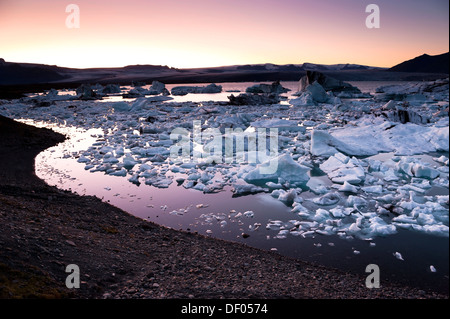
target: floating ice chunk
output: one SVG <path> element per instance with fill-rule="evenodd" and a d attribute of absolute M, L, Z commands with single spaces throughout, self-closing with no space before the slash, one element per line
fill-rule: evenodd
<path fill-rule="evenodd" d="M 449 205 L 449 195 L 439 195 L 435 197 L 437 198 L 436 199 L 439 204 L 444 205 Z"/>
<path fill-rule="evenodd" d="M 131 106 L 130 110 L 131 112 L 135 112 L 142 111 L 145 107 L 148 102 L 148 100 L 144 97 L 140 97 L 142 98 L 137 98 L 133 104 Z"/>
<path fill-rule="evenodd" d="M 300 97 L 293 99 L 289 100 L 289 104 L 290 104 L 295 107 L 313 106 L 317 105 L 316 104 L 311 93 L 312 92 L 303 92 L 300 96 Z"/>
<path fill-rule="evenodd" d="M 449 166 L 449 158 L 447 158 L 447 157 L 443 155 L 438 158 L 433 158 L 433 160 L 439 163 L 443 164 L 447 166 Z"/>
<path fill-rule="evenodd" d="M 385 110 L 395 110 L 397 107 L 397 102 L 393 100 L 390 100 L 389 102 L 382 106 L 382 109 Z"/>
<path fill-rule="evenodd" d="M 131 108 L 129 104 L 125 102 L 117 102 L 113 104 L 113 108 L 115 112 L 126 112 L 130 111 L 130 107 Z"/>
<path fill-rule="evenodd" d="M 362 190 L 367 193 L 378 194 L 379 194 L 383 193 L 383 189 L 382 185 L 376 185 L 372 186 L 368 186 L 362 187 Z"/>
<path fill-rule="evenodd" d="M 414 171 L 414 176 L 418 177 L 419 178 L 424 178 L 433 179 L 437 178 L 440 174 L 440 172 L 436 169 L 431 168 L 431 167 L 420 165 L 415 165 L 413 169 Z"/>
<path fill-rule="evenodd" d="M 146 183 L 147 185 L 151 185 L 158 188 L 167 188 L 172 184 L 173 180 L 169 178 L 166 178 L 162 176 L 158 176 L 160 177 L 146 178 Z"/>
<path fill-rule="evenodd" d="M 184 209 L 180 209 L 178 210 L 174 210 L 168 213 L 171 215 L 174 215 L 181 216 L 185 214 L 186 212 L 186 210 Z"/>
<path fill-rule="evenodd" d="M 419 212 L 416 219 L 418 224 L 423 225 L 434 225 L 437 223 L 433 215 L 432 214 L 420 213 Z"/>
<path fill-rule="evenodd" d="M 329 176 L 334 183 L 342 184 L 345 182 L 347 182 L 351 184 L 359 184 L 363 182 L 365 178 L 365 176 L 364 169 L 360 167 L 355 167 L 351 168 L 343 168 L 333 172 L 329 174 Z"/>
<path fill-rule="evenodd" d="M 330 191 L 329 187 L 328 187 L 324 185 L 316 185 L 312 183 L 306 185 L 310 188 L 310 191 L 317 195 L 322 195 L 327 193 Z"/>
<path fill-rule="evenodd" d="M 311 137 L 311 148 L 310 153 L 316 156 L 331 156 L 337 153 L 338 151 L 346 154 L 351 155 L 368 156 L 377 154 L 379 152 L 362 143 L 357 139 L 348 143 L 342 141 L 335 137 L 331 135 L 327 132 L 322 130 L 313 130 Z"/>
<path fill-rule="evenodd" d="M 91 160 L 83 155 L 82 155 L 78 158 L 77 162 L 82 163 L 86 163 L 91 162 L 89 161 Z"/>
<path fill-rule="evenodd" d="M 449 174 L 450 171 L 448 166 L 440 166 L 442 167 L 438 167 L 437 170 L 442 173 L 447 174 Z"/>
<path fill-rule="evenodd" d="M 314 198 L 313 201 L 315 204 L 325 206 L 333 205 L 338 203 L 341 199 L 341 197 L 336 193 L 328 193 L 318 198 Z"/>
<path fill-rule="evenodd" d="M 280 239 L 285 239 L 289 233 L 289 230 L 280 230 L 276 236 L 275 237 L 275 238 Z"/>
<path fill-rule="evenodd" d="M 437 272 L 436 268 L 432 265 L 430 265 L 430 271 L 434 273 Z"/>
<path fill-rule="evenodd" d="M 194 181 L 198 180 L 201 176 L 201 174 L 196 172 L 193 172 L 188 176 L 187 180 L 191 180 Z"/>
<path fill-rule="evenodd" d="M 280 190 L 279 194 L 278 199 L 279 200 L 285 203 L 290 206 L 291 205 L 295 202 L 300 202 L 302 198 L 298 198 L 298 192 L 296 189 L 292 189 L 288 191 Z"/>
<path fill-rule="evenodd" d="M 346 205 L 348 207 L 352 207 L 358 210 L 362 210 L 366 208 L 364 207 L 367 207 L 367 202 L 364 198 L 357 196 L 351 195 L 347 198 Z"/>
<path fill-rule="evenodd" d="M 411 123 L 402 124 L 389 122 L 380 117 L 375 119 L 367 117 L 352 123 L 357 125 L 347 125 L 342 128 L 334 130 L 331 134 L 337 140 L 347 145 L 352 145 L 355 150 L 359 149 L 366 153 L 372 153 L 372 155 L 382 152 L 390 152 L 394 151 L 400 155 L 405 155 L 420 154 L 440 150 L 448 152 L 449 144 L 449 140 L 448 125 L 443 127 L 419 125 Z M 354 155 L 371 155 L 369 154 L 352 154 Z M 347 154 L 351 154 L 342 150 L 341 151 Z M 338 148 L 334 144 L 330 146 Z"/>
<path fill-rule="evenodd" d="M 273 189 L 282 189 L 283 187 L 284 186 L 279 183 L 269 182 L 268 183 L 267 181 L 266 186 Z"/>
<path fill-rule="evenodd" d="M 315 221 L 319 222 L 324 222 L 330 218 L 330 215 L 328 211 L 320 208 L 318 210 L 317 208 L 315 215 L 311 218 Z"/>
<path fill-rule="evenodd" d="M 393 255 L 398 259 L 402 261 L 404 261 L 404 260 L 402 256 L 399 252 L 395 252 Z"/>
<path fill-rule="evenodd" d="M 343 218 L 349 215 L 354 210 L 351 208 L 345 208 L 341 206 L 337 206 L 337 207 L 330 209 L 330 211 L 329 211 L 334 218 Z"/>
<path fill-rule="evenodd" d="M 244 180 L 248 183 L 265 183 L 271 181 L 278 181 L 280 178 L 288 182 L 292 185 L 298 185 L 305 184 L 309 179 L 309 175 L 307 174 L 310 168 L 301 165 L 294 161 L 290 155 L 286 154 L 272 159 L 267 162 L 257 165 L 255 169 L 252 170 L 244 176 Z M 272 169 L 276 172 L 270 172 Z"/>
<path fill-rule="evenodd" d="M 121 157 L 125 154 L 124 149 L 123 147 L 119 146 L 115 148 L 114 153 L 115 151 L 115 156 L 117 157 Z"/>
<path fill-rule="evenodd" d="M 191 93 L 196 94 L 203 93 L 205 94 L 218 93 L 222 92 L 222 86 L 214 84 L 210 84 L 210 85 L 202 87 L 194 86 L 179 86 L 172 88 L 171 93 L 173 95 L 186 95 Z"/>
<path fill-rule="evenodd" d="M 263 192 L 267 191 L 267 189 L 251 184 L 234 184 L 233 187 L 233 194 L 236 195 L 241 195 L 252 194 L 256 193 Z"/>
<path fill-rule="evenodd" d="M 192 188 L 199 191 L 204 191 L 206 186 L 203 184 L 199 182 L 200 183 L 198 183 L 194 186 Z"/>
<path fill-rule="evenodd" d="M 397 231 L 395 226 L 391 224 L 387 224 L 384 220 L 377 216 L 369 219 L 369 223 L 368 232 L 369 236 L 373 237 L 376 236 L 385 236 L 393 234 L 395 234 Z"/>
<path fill-rule="evenodd" d="M 128 181 L 134 184 L 138 185 L 140 184 L 139 179 L 139 174 L 133 174 L 135 175 L 131 175 L 133 176 L 129 178 Z"/>
<path fill-rule="evenodd" d="M 299 203 L 298 202 L 294 202 L 293 204 L 293 208 L 292 208 L 291 212 L 296 213 L 298 213 L 300 216 L 304 216 L 309 217 L 309 210 Z"/>
<path fill-rule="evenodd" d="M 332 172 L 343 167 L 344 165 L 348 163 L 349 158 L 344 155 L 346 157 L 338 156 L 330 156 L 326 161 L 321 164 L 320 165 L 320 169 L 324 171 L 325 172 Z M 342 153 L 335 153 L 335 155 L 340 154 Z"/>
<path fill-rule="evenodd" d="M 311 147 L 310 151 L 312 155 L 319 156 L 332 156 L 338 152 L 335 146 L 338 142 L 333 137 L 326 132 L 321 130 L 313 130 L 311 138 Z"/>
<path fill-rule="evenodd" d="M 184 163 L 180 165 L 181 168 L 185 168 L 188 169 L 197 167 L 197 163 L 191 162 L 187 163 Z"/>
<path fill-rule="evenodd" d="M 396 169 L 401 173 L 420 178 L 434 179 L 440 176 L 440 172 L 435 169 L 415 158 L 406 157 L 402 157 L 402 158 L 396 165 Z"/>
<path fill-rule="evenodd" d="M 134 169 L 133 168 L 134 166 L 139 163 L 138 161 L 133 158 L 130 154 L 128 154 L 124 157 L 123 162 L 123 167 L 128 170 Z"/>
<path fill-rule="evenodd" d="M 432 127 L 427 133 L 429 134 L 425 134 L 425 137 L 429 138 L 429 142 L 435 147 L 437 151 L 440 151 L 449 152 L 449 129 L 448 125 L 445 127 L 436 127 L 438 126 Z"/>
<path fill-rule="evenodd" d="M 223 185 L 221 184 L 207 184 L 209 185 L 205 185 L 205 187 L 203 189 L 203 193 L 215 193 L 219 191 L 223 188 Z"/>
<path fill-rule="evenodd" d="M 384 173 L 383 180 L 385 180 L 387 182 L 398 181 L 399 179 L 399 178 L 395 173 L 394 169 L 390 168 L 385 172 Z"/>
<path fill-rule="evenodd" d="M 329 97 L 326 92 L 322 85 L 319 82 L 315 81 L 314 82 L 305 87 L 305 93 L 309 93 L 310 94 L 312 99 L 317 102 L 320 103 L 325 103 L 328 101 Z"/>
<path fill-rule="evenodd" d="M 348 233 L 353 234 L 358 234 L 361 230 L 361 229 L 356 222 L 354 223 L 352 223 L 348 229 Z"/>
<path fill-rule="evenodd" d="M 119 160 L 117 158 L 113 157 L 109 157 L 105 156 L 104 160 L 103 158 L 103 163 L 106 164 L 115 164 L 119 162 Z"/>
<path fill-rule="evenodd" d="M 355 158 L 351 159 L 344 155 L 340 153 L 336 153 L 336 155 L 331 156 L 324 162 L 320 165 L 320 169 L 324 171 L 333 182 L 337 183 L 342 184 L 346 182 L 352 184 L 358 184 L 365 180 L 365 171 L 360 162 Z"/>
<path fill-rule="evenodd" d="M 185 189 L 189 189 L 195 186 L 196 184 L 196 182 L 191 180 L 192 181 L 185 180 L 185 181 L 182 185 Z"/>
<path fill-rule="evenodd" d="M 278 230 L 285 224 L 282 221 L 278 220 L 269 220 L 269 222 L 266 226 L 266 229 L 271 230 Z"/>
<path fill-rule="evenodd" d="M 127 174 L 127 170 L 123 168 L 121 170 L 115 171 L 108 174 L 108 175 L 115 176 L 125 177 Z"/>
<path fill-rule="evenodd" d="M 357 193 L 359 189 L 358 187 L 352 185 L 346 181 L 344 181 L 343 185 L 338 188 L 339 191 L 344 192 Z"/>
<path fill-rule="evenodd" d="M 306 132 L 306 128 L 304 126 L 300 126 L 299 127 L 298 122 L 290 120 L 280 119 L 272 119 L 268 120 L 260 120 L 253 122 L 250 123 L 251 126 L 255 128 L 264 128 L 268 129 L 273 128 L 277 128 L 279 132 L 283 131 L 298 132 Z"/>
<path fill-rule="evenodd" d="M 247 211 L 243 213 L 243 216 L 249 218 L 253 218 L 254 216 L 254 212 L 252 211 Z"/>
<path fill-rule="evenodd" d="M 449 226 L 444 225 L 440 224 L 436 224 L 438 225 L 425 225 L 421 226 L 417 225 L 416 226 L 415 230 L 422 231 L 426 233 L 427 233 L 438 236 L 449 237 Z"/>

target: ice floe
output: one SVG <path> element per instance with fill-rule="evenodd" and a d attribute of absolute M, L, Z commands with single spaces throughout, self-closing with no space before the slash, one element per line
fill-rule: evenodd
<path fill-rule="evenodd" d="M 307 237 L 335 235 L 345 238 L 369 238 L 392 235 L 403 229 L 449 237 L 448 196 L 434 191 L 448 191 L 449 157 L 448 80 L 412 85 L 382 87 L 373 99 L 346 100 L 344 92 L 353 96 L 360 93 L 343 83 L 310 74 L 298 97 L 292 96 L 288 102 L 280 103 L 282 90 L 278 85 L 256 85 L 243 95 L 230 99 L 230 103 L 202 102 L 172 102 L 164 83 L 154 82 L 148 90 L 138 86 L 127 91 L 136 99 L 120 101 L 96 100 L 109 94 L 120 94 L 123 90 L 117 85 L 102 87 L 83 86 L 76 95 L 66 96 L 53 89 L 44 95 L 5 102 L 0 105 L 0 114 L 85 130 L 94 128 L 103 132 L 94 137 L 94 142 L 73 153 L 67 152 L 64 157 L 73 158 L 88 171 L 126 179 L 132 184 L 168 189 L 179 187 L 208 194 L 229 190 L 237 197 L 258 193 L 285 204 L 293 218 L 287 222 L 277 218 L 266 222 L 266 229 L 275 231 L 277 239 L 293 236 Z M 257 210 L 224 214 L 203 214 L 202 221 L 217 222 L 221 228 L 229 227 L 231 221 L 249 217 L 258 218 Z M 180 87 L 172 89 L 172 94 L 211 93 L 223 91 L 217 84 L 201 87 Z M 277 152 L 269 152 L 266 147 L 275 141 L 268 136 L 259 139 L 258 132 L 276 130 Z M 189 211 L 184 209 L 170 209 L 170 215 L 182 216 Z M 403 121 L 396 117 L 399 111 L 406 111 L 411 121 Z M 256 231 L 261 225 L 251 224 L 250 231 Z M 178 146 L 178 157 L 174 158 L 172 152 Z M 263 152 L 254 147 L 265 144 Z"/>

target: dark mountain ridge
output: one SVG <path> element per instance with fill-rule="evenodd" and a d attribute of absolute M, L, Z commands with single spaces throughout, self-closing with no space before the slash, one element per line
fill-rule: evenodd
<path fill-rule="evenodd" d="M 434 73 L 438 73 L 449 74 L 449 52 L 443 54 L 431 56 L 427 54 L 422 55 L 407 61 L 401 63 L 389 69 L 389 71 L 398 72 L 411 72 Z"/>

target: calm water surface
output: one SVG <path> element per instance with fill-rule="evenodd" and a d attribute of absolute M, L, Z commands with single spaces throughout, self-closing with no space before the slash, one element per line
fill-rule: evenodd
<path fill-rule="evenodd" d="M 84 170 L 84 166 L 66 154 L 86 149 L 97 140 L 92 135 L 103 134 L 102 130 L 93 130 L 86 132 L 75 129 L 65 129 L 66 134 L 70 130 L 71 139 L 66 142 L 41 153 L 36 160 L 37 175 L 50 184 L 83 195 L 94 195 L 138 217 L 169 227 L 186 230 L 228 240 L 240 242 L 263 249 L 276 250 L 282 254 L 364 275 L 366 265 L 374 263 L 380 266 L 382 284 L 384 280 L 395 280 L 425 289 L 430 288 L 448 292 L 448 259 L 449 243 L 448 238 L 438 237 L 399 229 L 397 234 L 366 241 L 357 239 L 349 240 L 334 236 L 318 236 L 305 238 L 288 234 L 286 238 L 277 238 L 278 231 L 265 229 L 269 220 L 280 220 L 287 223 L 300 218 L 291 212 L 291 208 L 266 193 L 237 197 L 233 197 L 231 187 L 225 187 L 223 191 L 213 194 L 204 194 L 199 191 L 184 188 L 175 182 L 165 190 L 142 184 L 138 186 L 129 182 L 127 178 L 110 176 L 99 172 L 94 173 Z M 181 97 L 176 97 L 175 102 L 193 101 L 198 102 L 211 100 L 220 101 L 228 101 L 227 96 L 239 92 L 226 92 L 218 94 L 191 94 Z M 376 82 L 351 82 L 365 92 L 374 92 L 377 86 L 396 83 Z M 224 91 L 235 90 L 243 92 L 247 87 L 256 83 L 223 83 Z M 318 185 L 330 185 L 327 176 L 312 176 L 310 183 Z M 253 218 L 235 217 L 233 211 L 239 212 L 254 211 Z M 298 82 L 283 82 L 282 85 L 296 92 Z M 392 255 L 400 251 L 405 261 L 400 261 Z M 435 190 L 439 193 L 448 194 L 448 189 Z M 432 161 L 432 156 L 423 155 L 426 160 Z M 430 264 L 436 268 L 438 272 L 431 272 Z M 242 238 L 243 233 L 251 235 L 247 238 Z M 308 191 L 301 195 L 308 198 Z M 381 154 L 378 159 L 389 155 Z M 176 215 L 174 211 L 183 212 Z"/>

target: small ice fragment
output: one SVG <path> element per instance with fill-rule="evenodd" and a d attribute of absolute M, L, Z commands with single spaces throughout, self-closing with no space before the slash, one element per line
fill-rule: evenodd
<path fill-rule="evenodd" d="M 282 189 L 283 187 L 284 186 L 279 183 L 269 182 L 267 182 L 266 185 L 267 187 L 277 189 Z"/>
<path fill-rule="evenodd" d="M 341 198 L 340 197 L 337 193 L 328 193 L 318 198 L 314 198 L 313 201 L 315 204 L 324 206 L 333 205 L 339 202 Z"/>
<path fill-rule="evenodd" d="M 342 192 L 346 192 L 357 193 L 358 191 L 358 187 L 352 185 L 346 181 L 344 181 L 344 184 L 337 189 Z"/>
<path fill-rule="evenodd" d="M 212 230 L 208 230 L 210 229 L 206 230 L 207 235 L 208 234 L 212 234 Z"/>
<path fill-rule="evenodd" d="M 430 265 L 430 271 L 434 273 L 437 271 L 435 267 L 432 265 Z"/>
<path fill-rule="evenodd" d="M 363 191 L 367 193 L 380 194 L 383 192 L 382 186 L 380 185 L 376 185 L 374 186 L 367 186 L 362 188 Z"/>
<path fill-rule="evenodd" d="M 315 242 L 314 246 L 316 247 L 320 247 L 323 245 L 319 243 L 316 244 Z"/>
<path fill-rule="evenodd" d="M 248 218 L 250 218 L 254 217 L 254 212 L 252 211 L 247 211 L 243 213 L 244 216 Z"/>
<path fill-rule="evenodd" d="M 404 261 L 404 260 L 402 256 L 399 252 L 395 252 L 394 255 L 396 258 L 402 261 Z"/>
<path fill-rule="evenodd" d="M 332 247 L 336 246 L 335 245 L 333 242 L 329 242 L 328 245 Z"/>
<path fill-rule="evenodd" d="M 262 225 L 259 223 L 254 223 L 253 225 L 249 225 L 249 229 L 250 231 L 254 231 L 258 230 L 258 228 Z"/>
<path fill-rule="evenodd" d="M 356 250 L 353 250 L 353 253 L 356 255 L 360 254 L 360 251 Z"/>

